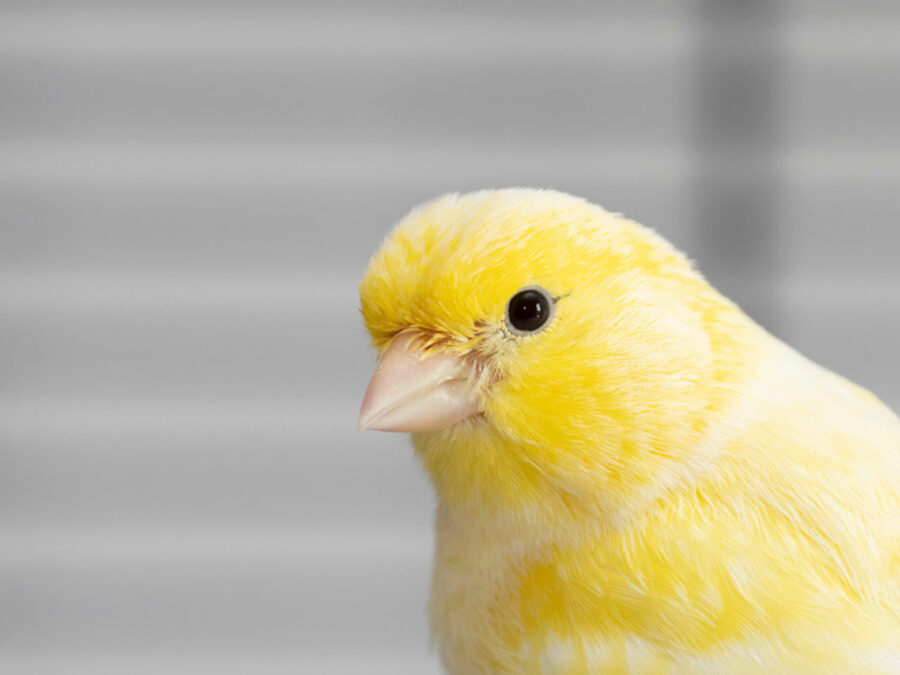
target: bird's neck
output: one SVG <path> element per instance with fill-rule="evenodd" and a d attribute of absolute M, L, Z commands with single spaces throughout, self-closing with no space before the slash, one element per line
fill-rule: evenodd
<path fill-rule="evenodd" d="M 557 474 L 532 460 L 535 448 L 498 433 L 482 421 L 459 427 L 451 436 L 414 435 L 414 445 L 430 477 L 438 499 L 438 532 L 455 538 L 494 539 L 508 548 L 512 546 L 535 547 L 550 535 L 557 545 L 566 535 L 576 540 L 586 536 L 596 536 L 599 530 L 618 529 L 642 514 L 649 504 L 680 478 L 675 476 L 681 465 L 673 458 L 671 471 L 658 470 L 659 481 L 634 485 L 628 492 L 616 477 L 605 476 L 601 470 L 586 483 L 570 482 L 565 474 Z M 610 489 L 613 482 L 619 485 L 618 489 Z"/>

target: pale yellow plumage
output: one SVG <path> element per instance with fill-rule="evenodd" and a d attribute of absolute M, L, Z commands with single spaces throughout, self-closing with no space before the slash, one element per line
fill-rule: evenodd
<path fill-rule="evenodd" d="M 900 421 L 871 394 L 811 363 L 769 335 L 707 284 L 676 250 L 647 229 L 577 198 L 550 191 L 506 190 L 443 197 L 414 211 L 402 221 L 374 257 L 360 288 L 363 317 L 377 347 L 383 352 L 397 334 L 412 335 L 430 352 L 459 354 L 479 364 L 471 384 L 483 412 L 443 430 L 415 433 L 414 445 L 438 492 L 437 545 L 430 611 L 437 645 L 450 673 L 601 673 L 900 672 Z M 533 283 L 559 297 L 552 323 L 534 336 L 512 336 L 504 325 L 505 304 L 514 293 Z"/>

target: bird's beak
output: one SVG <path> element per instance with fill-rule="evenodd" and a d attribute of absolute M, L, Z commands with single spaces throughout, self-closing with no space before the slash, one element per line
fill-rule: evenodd
<path fill-rule="evenodd" d="M 479 412 L 479 406 L 471 389 L 472 365 L 462 357 L 446 354 L 426 355 L 412 343 L 412 335 L 400 333 L 393 341 L 382 357 L 364 395 L 358 421 L 358 430 L 401 431 L 431 431 L 443 429 Z"/>

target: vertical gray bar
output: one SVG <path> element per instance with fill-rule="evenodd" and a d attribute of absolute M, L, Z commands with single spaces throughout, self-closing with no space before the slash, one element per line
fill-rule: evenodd
<path fill-rule="evenodd" d="M 778 328 L 778 311 L 775 287 L 778 270 L 778 188 L 777 163 L 779 108 L 778 86 L 780 62 L 778 32 L 779 0 L 702 0 L 699 5 L 698 73 L 696 131 L 698 155 L 696 252 L 701 268 L 712 283 L 768 328 Z"/>

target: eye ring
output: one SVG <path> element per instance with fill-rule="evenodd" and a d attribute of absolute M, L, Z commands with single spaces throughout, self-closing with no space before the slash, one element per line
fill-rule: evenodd
<path fill-rule="evenodd" d="M 506 326 L 511 333 L 518 336 L 534 335 L 547 327 L 551 322 L 555 313 L 555 300 L 551 294 L 541 287 L 533 285 L 523 287 L 513 295 L 507 303 L 505 316 Z"/>

